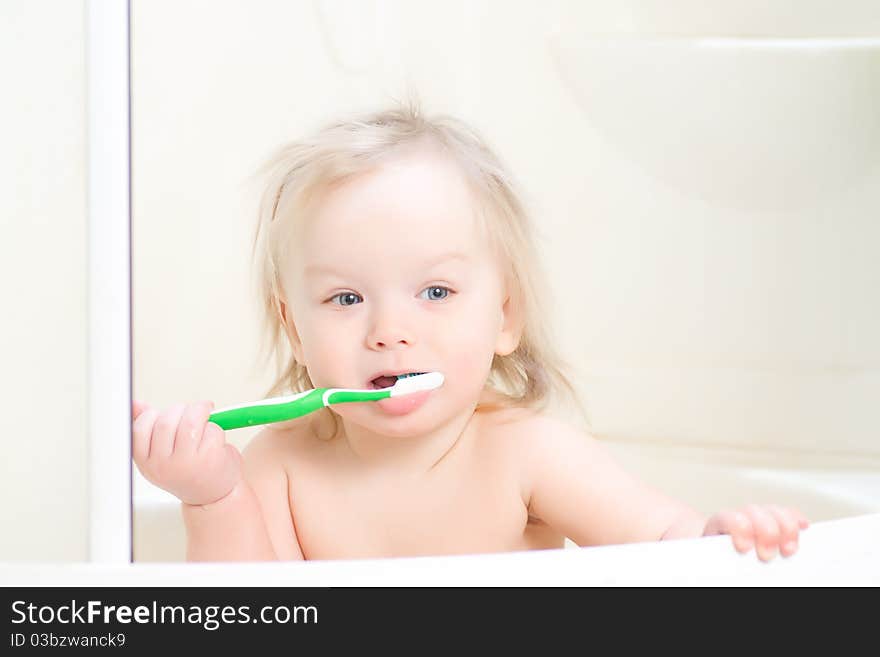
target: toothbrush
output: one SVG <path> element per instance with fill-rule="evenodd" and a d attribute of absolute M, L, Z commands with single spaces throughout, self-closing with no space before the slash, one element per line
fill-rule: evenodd
<path fill-rule="evenodd" d="M 441 372 L 430 372 L 426 373 L 399 375 L 397 382 L 391 387 L 373 390 L 367 389 L 317 388 L 289 396 L 277 397 L 240 405 L 227 407 L 214 411 L 208 419 L 226 430 L 283 421 L 302 416 L 327 406 L 340 403 L 373 401 L 436 389 L 443 384 L 444 378 Z"/>

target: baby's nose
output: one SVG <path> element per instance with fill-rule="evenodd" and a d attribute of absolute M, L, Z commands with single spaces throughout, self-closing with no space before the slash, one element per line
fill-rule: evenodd
<path fill-rule="evenodd" d="M 390 299 L 375 300 L 370 310 L 366 340 L 368 348 L 380 350 L 395 350 L 414 346 L 416 342 L 415 325 L 416 318 L 412 316 L 407 306 Z"/>
<path fill-rule="evenodd" d="M 372 332 L 368 335 L 368 343 L 371 348 L 376 349 L 394 349 L 413 346 L 415 342 L 414 334 L 398 325 L 386 325 L 382 326 L 376 326 Z"/>
<path fill-rule="evenodd" d="M 412 346 L 412 340 L 405 337 L 394 337 L 383 335 L 384 336 L 371 338 L 370 343 L 373 348 L 380 349 L 385 349 L 399 347 Z"/>

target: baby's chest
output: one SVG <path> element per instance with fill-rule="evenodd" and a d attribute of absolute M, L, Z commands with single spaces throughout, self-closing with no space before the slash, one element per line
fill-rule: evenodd
<path fill-rule="evenodd" d="M 460 472 L 403 483 L 390 481 L 367 484 L 312 473 L 291 485 L 291 507 L 298 539 L 307 559 L 356 558 L 472 553 L 518 549 L 529 517 L 514 481 L 497 473 L 468 473 Z"/>

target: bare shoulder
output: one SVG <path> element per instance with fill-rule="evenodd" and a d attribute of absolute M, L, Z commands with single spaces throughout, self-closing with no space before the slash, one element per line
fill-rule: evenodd
<path fill-rule="evenodd" d="M 573 423 L 544 411 L 525 408 L 509 408 L 487 414 L 484 420 L 487 433 L 493 436 L 495 440 L 506 444 L 508 448 L 514 449 L 524 457 L 531 458 L 535 456 L 534 452 L 563 448 L 567 445 L 577 445 L 582 448 L 598 444 L 590 434 Z"/>
<path fill-rule="evenodd" d="M 242 456 L 246 470 L 253 474 L 260 474 L 273 470 L 286 470 L 294 463 L 298 456 L 308 449 L 310 443 L 314 438 L 309 422 L 302 418 L 293 421 L 270 425 L 265 427 L 252 437 L 242 451 Z"/>
<path fill-rule="evenodd" d="M 507 408 L 486 413 L 482 419 L 483 424 L 479 443 L 484 455 L 502 468 L 515 479 L 520 496 L 525 506 L 531 511 L 530 502 L 536 481 L 549 477 L 574 463 L 596 462 L 602 459 L 594 458 L 598 443 L 586 432 L 573 424 L 544 411 L 524 408 Z"/>

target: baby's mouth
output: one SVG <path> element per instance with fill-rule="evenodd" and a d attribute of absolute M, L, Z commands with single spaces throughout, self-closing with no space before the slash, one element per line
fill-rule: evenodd
<path fill-rule="evenodd" d="M 425 372 L 410 372 L 396 375 L 390 375 L 378 377 L 369 382 L 369 387 L 373 389 L 381 389 L 393 386 L 399 379 L 423 374 Z"/>

